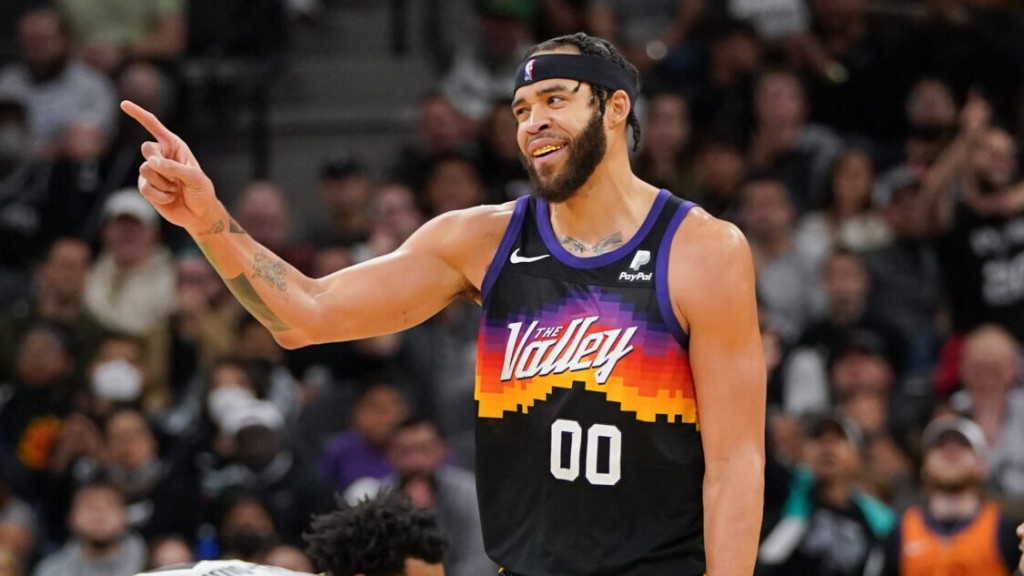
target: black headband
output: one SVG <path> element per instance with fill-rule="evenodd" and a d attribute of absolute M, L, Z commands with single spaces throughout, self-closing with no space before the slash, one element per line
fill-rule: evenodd
<path fill-rule="evenodd" d="M 556 78 L 574 79 L 614 90 L 622 90 L 626 92 L 631 102 L 635 104 L 637 95 L 634 80 L 627 70 L 612 62 L 596 56 L 571 54 L 545 54 L 527 58 L 522 61 L 517 72 L 514 92 L 523 86 L 539 81 Z"/>

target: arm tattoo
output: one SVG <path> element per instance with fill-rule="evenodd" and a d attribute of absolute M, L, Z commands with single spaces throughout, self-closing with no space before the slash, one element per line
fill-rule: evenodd
<path fill-rule="evenodd" d="M 224 229 L 224 225 L 223 221 L 218 220 L 204 230 L 200 231 L 199 235 L 211 235 L 221 233 Z"/>
<path fill-rule="evenodd" d="M 580 241 L 570 237 L 562 237 L 560 241 L 568 251 L 577 254 L 583 254 L 600 255 L 610 251 L 617 247 L 623 243 L 622 237 L 619 231 L 600 240 L 592 246 L 588 246 Z"/>
<path fill-rule="evenodd" d="M 271 332 L 278 332 L 287 330 L 291 328 L 277 316 L 263 300 L 249 281 L 242 273 L 233 278 L 225 280 L 226 284 L 239 301 L 258 319 L 266 325 Z"/>
<path fill-rule="evenodd" d="M 242 273 L 232 278 L 224 280 L 226 285 L 244 307 L 273 332 L 288 331 L 291 327 L 279 318 L 259 295 L 252 284 Z M 219 271 L 220 267 L 205 242 L 197 242 L 198 246 L 213 266 Z M 279 266 L 283 269 L 283 265 L 278 261 Z M 257 253 L 257 257 L 263 256 Z M 283 274 L 281 280 L 283 283 Z"/>
<path fill-rule="evenodd" d="M 258 252 L 254 255 L 253 266 L 253 277 L 262 279 L 268 284 L 281 291 L 287 291 L 286 272 L 286 267 L 284 262 L 264 253 Z"/>

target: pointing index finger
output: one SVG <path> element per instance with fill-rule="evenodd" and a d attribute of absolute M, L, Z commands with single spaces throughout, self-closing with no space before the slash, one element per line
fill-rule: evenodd
<path fill-rule="evenodd" d="M 128 100 L 123 100 L 120 105 L 122 110 L 138 122 L 162 144 L 172 144 L 177 138 L 174 134 L 163 125 L 157 117 L 148 111 L 134 103 Z"/>

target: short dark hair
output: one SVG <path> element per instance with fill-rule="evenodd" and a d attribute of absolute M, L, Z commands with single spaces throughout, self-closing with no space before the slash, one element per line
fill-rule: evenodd
<path fill-rule="evenodd" d="M 641 85 L 639 72 L 636 67 L 625 58 L 612 43 L 601 38 L 579 32 L 574 34 L 561 36 L 541 42 L 528 50 L 523 58 L 527 58 L 538 52 L 552 50 L 565 46 L 575 46 L 582 55 L 595 56 L 613 63 L 626 70 L 633 79 L 636 94 L 640 94 Z M 636 102 L 631 102 L 631 107 L 627 121 L 628 125 L 633 131 L 634 151 L 638 148 L 642 130 L 640 122 L 636 113 Z M 603 117 L 605 112 L 606 102 L 612 92 L 609 87 L 592 84 L 592 89 L 598 101 L 600 111 Z"/>
<path fill-rule="evenodd" d="M 412 558 L 431 564 L 440 564 L 447 548 L 447 543 L 431 511 L 414 507 L 407 499 L 393 491 L 386 491 L 351 506 L 339 497 L 337 510 L 314 517 L 311 526 L 312 532 L 302 535 L 307 544 L 306 553 L 318 568 L 326 571 L 327 576 L 350 576 L 359 573 L 369 576 L 398 576 L 404 573 L 406 560 Z"/>

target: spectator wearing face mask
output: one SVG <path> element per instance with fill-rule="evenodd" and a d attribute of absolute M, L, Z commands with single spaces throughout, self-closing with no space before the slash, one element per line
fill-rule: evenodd
<path fill-rule="evenodd" d="M 323 513 L 331 509 L 331 492 L 313 473 L 311 468 L 286 446 L 283 416 L 271 402 L 258 400 L 241 400 L 231 407 L 224 418 L 223 431 L 233 439 L 234 450 L 231 466 L 239 470 L 225 490 L 225 494 L 241 491 L 251 494 L 267 504 L 282 541 L 297 545 L 302 545 L 301 536 L 313 514 Z"/>

